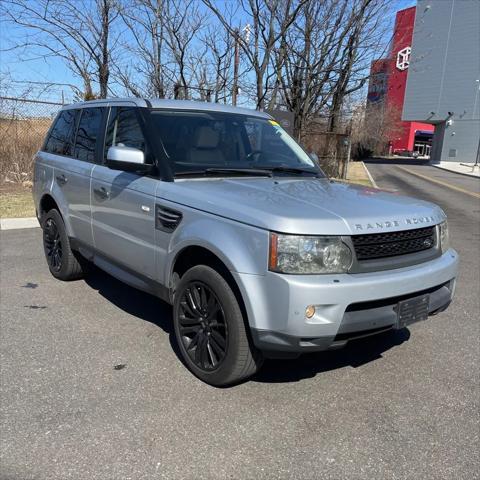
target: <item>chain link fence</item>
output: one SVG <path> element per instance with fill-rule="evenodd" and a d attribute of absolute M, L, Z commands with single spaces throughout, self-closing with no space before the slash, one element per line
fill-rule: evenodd
<path fill-rule="evenodd" d="M 318 158 L 319 163 L 324 172 L 330 177 L 335 178 L 345 179 L 347 174 L 347 169 L 350 158 L 350 145 L 351 139 L 349 133 L 333 132 L 325 131 L 325 127 L 312 125 L 305 134 L 303 142 L 308 152 L 315 153 Z"/>
<path fill-rule="evenodd" d="M 20 98 L 0 97 L 0 182 L 23 183 L 32 181 L 32 164 L 33 156 L 40 147 L 51 124 L 62 104 L 53 102 L 47 102 Z"/>

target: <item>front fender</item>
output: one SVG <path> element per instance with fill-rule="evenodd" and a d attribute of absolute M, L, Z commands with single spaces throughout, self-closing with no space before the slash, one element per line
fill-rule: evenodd
<path fill-rule="evenodd" d="M 173 235 L 169 246 L 168 259 L 164 278 L 170 278 L 176 260 L 180 252 L 189 246 L 198 246 L 207 249 L 217 256 L 226 266 L 232 272 L 262 275 L 266 274 L 268 259 L 268 231 L 219 217 L 205 216 L 182 223 Z"/>

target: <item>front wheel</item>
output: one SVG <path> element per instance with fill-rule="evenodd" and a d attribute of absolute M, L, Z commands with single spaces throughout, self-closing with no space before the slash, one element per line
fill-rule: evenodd
<path fill-rule="evenodd" d="M 185 273 L 180 281 L 175 295 L 174 308 L 174 325 L 176 338 L 183 360 L 191 371 L 204 382 L 216 386 L 224 386 L 236 383 L 254 374 L 262 364 L 262 357 L 249 340 L 241 309 L 234 293 L 224 278 L 215 270 L 207 266 L 201 265 L 192 268 Z"/>

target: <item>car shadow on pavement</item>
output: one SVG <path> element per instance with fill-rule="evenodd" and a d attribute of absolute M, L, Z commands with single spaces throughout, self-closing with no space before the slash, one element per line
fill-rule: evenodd
<path fill-rule="evenodd" d="M 87 285 L 94 289 L 107 300 L 129 314 L 156 325 L 169 334 L 173 334 L 173 325 L 171 321 L 171 306 L 165 302 L 154 296 L 129 286 L 92 265 L 88 274 L 85 278 Z"/>
<path fill-rule="evenodd" d="M 306 354 L 296 359 L 282 360 L 266 360 L 261 370 L 249 380 L 264 383 L 280 383 L 294 382 L 313 377 L 320 373 L 345 367 L 350 366 L 355 368 L 381 358 L 383 353 L 393 347 L 401 344 L 409 339 L 411 333 L 406 329 L 394 330 L 362 339 L 351 341 L 345 348 L 331 351 Z M 160 327 L 168 335 L 172 349 L 180 361 L 184 364 L 175 341 L 173 327 L 171 306 L 154 296 L 136 289 L 125 284 L 92 265 L 91 270 L 85 279 L 86 283 L 107 300 L 129 314 Z"/>
<path fill-rule="evenodd" d="M 172 307 L 168 304 L 155 296 L 144 292 L 130 286 L 120 281 L 91 264 L 89 274 L 84 278 L 87 285 L 94 289 L 107 300 L 125 312 L 131 315 L 160 327 L 163 331 L 169 335 L 169 341 L 173 351 L 181 362 L 184 363 L 175 340 L 173 324 L 171 320 L 172 316 Z"/>
<path fill-rule="evenodd" d="M 305 354 L 296 359 L 282 360 L 266 360 L 264 366 L 251 380 L 264 383 L 283 383 L 294 382 L 313 377 L 321 373 L 346 367 L 356 368 L 382 358 L 382 353 L 409 340 L 411 332 L 407 329 L 401 330 L 392 330 L 366 338 L 351 341 L 342 349 Z"/>

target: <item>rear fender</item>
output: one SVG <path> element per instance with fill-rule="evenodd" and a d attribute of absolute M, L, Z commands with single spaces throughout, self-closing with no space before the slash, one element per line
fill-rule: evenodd
<path fill-rule="evenodd" d="M 59 211 L 62 216 L 68 236 L 72 236 L 72 230 L 69 218 L 69 204 L 62 189 L 55 180 L 56 175 L 61 171 L 56 165 L 56 156 L 42 152 L 43 153 L 37 155 L 35 164 L 34 185 L 34 195 L 35 205 L 39 216 L 40 214 L 40 204 L 45 195 L 50 195 L 57 205 Z"/>
<path fill-rule="evenodd" d="M 68 236 L 73 237 L 73 232 L 70 222 L 69 207 L 68 201 L 66 199 L 63 191 L 54 180 L 52 183 L 51 195 L 55 201 L 62 216 L 66 229 Z"/>

